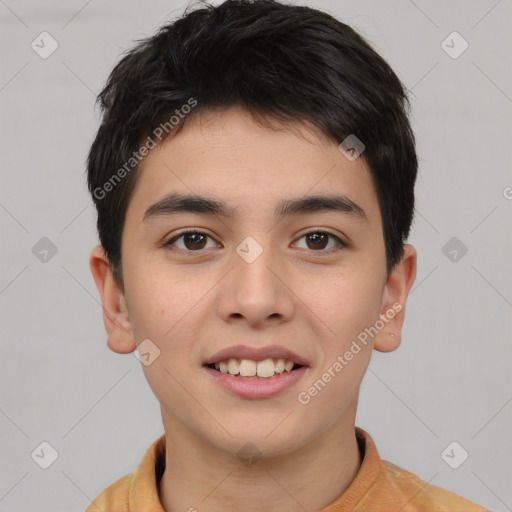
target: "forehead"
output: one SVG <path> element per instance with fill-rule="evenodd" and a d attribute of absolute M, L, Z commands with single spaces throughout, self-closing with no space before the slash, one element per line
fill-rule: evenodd
<path fill-rule="evenodd" d="M 336 144 L 310 125 L 298 122 L 288 126 L 273 122 L 269 126 L 258 124 L 248 112 L 234 108 L 218 113 L 204 112 L 189 120 L 180 133 L 167 139 L 149 152 L 139 166 L 137 183 L 129 204 L 127 215 L 134 216 L 140 223 L 150 207 L 172 193 L 207 197 L 221 201 L 236 215 L 263 213 L 275 214 L 282 210 L 283 200 L 315 195 L 342 195 L 363 209 L 370 224 L 380 224 L 380 214 L 370 172 L 362 157 L 352 161 L 346 158 Z"/>

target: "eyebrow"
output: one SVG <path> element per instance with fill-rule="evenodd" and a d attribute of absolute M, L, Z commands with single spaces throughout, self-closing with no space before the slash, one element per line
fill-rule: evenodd
<path fill-rule="evenodd" d="M 334 212 L 346 214 L 351 217 L 360 219 L 368 223 L 368 218 L 365 212 L 360 206 L 345 195 L 315 195 L 281 201 L 276 207 L 274 213 L 275 217 L 281 219 L 287 216 L 326 212 Z M 237 208 L 230 207 L 224 202 L 215 199 L 193 194 L 182 194 L 174 193 L 165 197 L 149 207 L 144 213 L 143 222 L 152 218 L 180 213 L 186 213 L 214 215 L 230 218 L 234 217 Z"/>

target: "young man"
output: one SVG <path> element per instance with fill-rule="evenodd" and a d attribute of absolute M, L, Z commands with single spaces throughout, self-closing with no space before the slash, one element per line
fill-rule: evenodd
<path fill-rule="evenodd" d="M 268 511 L 484 511 L 481 507 L 381 459 L 369 434 L 354 425 L 359 389 L 373 350 L 388 352 L 399 347 L 407 297 L 416 275 L 416 250 L 405 242 L 412 222 L 417 161 L 404 87 L 385 61 L 350 27 L 317 10 L 269 1 L 229 0 L 216 7 L 207 5 L 188 13 L 133 49 L 117 64 L 100 96 L 104 117 L 88 159 L 88 184 L 98 211 L 98 227 L 101 244 L 92 251 L 89 263 L 102 300 L 109 349 L 121 354 L 137 351 L 149 384 L 160 403 L 165 433 L 151 445 L 136 471 L 112 484 L 93 501 L 86 512 Z"/>

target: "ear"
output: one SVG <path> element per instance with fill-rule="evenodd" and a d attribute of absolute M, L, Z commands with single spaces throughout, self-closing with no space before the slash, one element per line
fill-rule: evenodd
<path fill-rule="evenodd" d="M 132 352 L 136 349 L 136 344 L 124 295 L 120 287 L 114 279 L 104 248 L 100 245 L 95 247 L 91 252 L 89 262 L 91 271 L 100 295 L 102 304 L 104 325 L 108 335 L 107 345 L 113 351 L 117 353 L 124 354 Z"/>
<path fill-rule="evenodd" d="M 405 305 L 410 290 L 416 278 L 417 262 L 417 253 L 415 248 L 409 244 L 405 244 L 403 257 L 395 266 L 387 280 L 383 294 L 381 313 L 385 327 L 375 336 L 374 349 L 381 352 L 389 352 L 398 348 L 401 342 L 401 332 L 405 315 Z"/>

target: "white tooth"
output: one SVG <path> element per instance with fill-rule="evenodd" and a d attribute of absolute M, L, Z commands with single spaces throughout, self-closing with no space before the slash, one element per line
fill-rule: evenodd
<path fill-rule="evenodd" d="M 226 362 L 223 361 L 219 363 L 219 369 L 222 373 L 227 374 L 228 372 L 228 366 Z"/>
<path fill-rule="evenodd" d="M 231 357 L 228 361 L 227 366 L 227 370 L 229 374 L 233 375 L 237 375 L 239 372 L 239 368 L 240 366 L 237 359 Z"/>
<path fill-rule="evenodd" d="M 286 361 L 284 367 L 285 371 L 291 371 L 294 365 L 295 364 L 291 361 Z"/>
<path fill-rule="evenodd" d="M 284 371 L 285 367 L 285 363 L 284 359 L 278 359 L 276 364 L 275 367 L 275 372 L 277 373 L 281 373 Z"/>
<path fill-rule="evenodd" d="M 240 376 L 255 376 L 256 374 L 256 362 L 254 361 L 249 360 L 245 359 L 242 359 L 239 366 Z"/>
<path fill-rule="evenodd" d="M 215 369 L 218 370 L 219 370 L 220 366 L 219 368 L 219 363 L 215 363 Z"/>
<path fill-rule="evenodd" d="M 257 363 L 257 375 L 260 377 L 272 377 L 274 374 L 275 367 L 274 363 L 272 359 L 267 359 Z"/>

